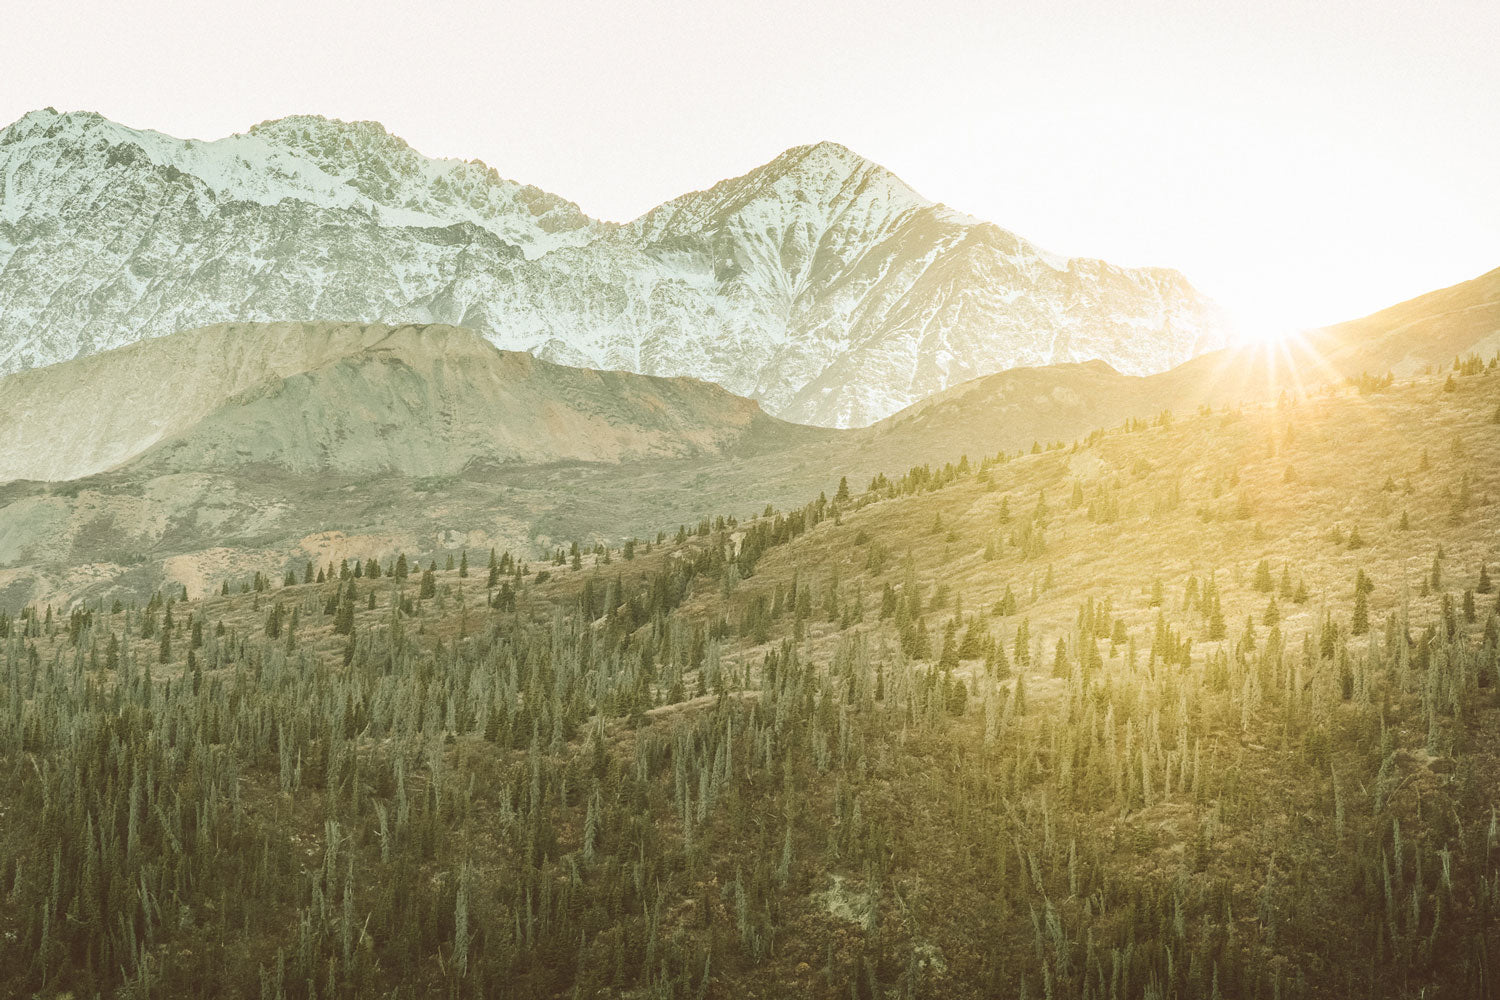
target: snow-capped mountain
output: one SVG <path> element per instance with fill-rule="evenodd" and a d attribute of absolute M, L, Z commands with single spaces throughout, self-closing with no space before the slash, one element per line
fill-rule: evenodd
<path fill-rule="evenodd" d="M 1002 229 L 926 200 L 884 169 L 833 143 L 797 147 L 741 177 L 674 199 L 625 226 L 599 222 L 560 197 L 511 181 L 477 161 L 428 160 L 375 123 L 296 117 L 256 125 L 246 133 L 206 143 L 126 128 L 95 114 L 31 112 L 0 133 L 0 373 L 41 366 L 187 328 L 229 321 L 334 320 L 460 324 L 477 329 L 497 345 L 572 365 L 704 378 L 754 399 L 783 419 L 835 426 L 861 426 L 964 379 L 1014 367 L 1098 358 L 1129 374 L 1157 372 L 1225 342 L 1221 314 L 1173 270 L 1119 268 L 1097 260 L 1057 258 Z"/>

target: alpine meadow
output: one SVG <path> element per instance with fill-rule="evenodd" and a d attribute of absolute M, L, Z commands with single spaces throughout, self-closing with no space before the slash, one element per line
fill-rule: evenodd
<path fill-rule="evenodd" d="M 0 235 L 0 996 L 44 1000 L 724 1000 L 801 997 L 823 1000 L 1480 1000 L 1500 997 L 1500 269 L 1500 204 L 1467 186 L 1496 129 L 1473 124 L 1471 162 L 1439 138 L 1494 69 L 1472 44 L 1496 18 L 1457 2 L 1416 22 L 1393 0 L 1297 20 L 1263 10 L 1061 9 L 838 8 L 838 43 L 825 10 L 491 11 L 443 0 L 445 27 L 380 3 L 369 13 L 215 11 L 191 27 L 154 1 L 139 30 L 92 2 L 20 15 L 16 71 L 1 69 Z M 472 158 L 428 157 L 467 136 L 494 155 L 609 182 L 573 202 Z M 792 143 L 686 195 L 705 149 L 724 162 L 794 126 L 848 122 L 849 142 Z M 220 139 L 183 138 L 256 104 L 368 108 L 390 123 L 285 113 Z M 1387 168 L 1413 185 L 1384 191 L 1378 240 L 1358 236 L 1341 202 Z M 1342 118 L 1310 145 L 1302 117 L 1359 93 L 1386 118 Z M 921 194 L 896 171 L 1036 228 L 1038 241 Z M 1073 225 L 1122 263 L 1042 249 Z M 610 184 L 646 208 L 626 222 L 591 213 Z M 1097 130 L 1097 185 L 1080 185 L 1075 129 Z M 1301 31 L 1325 40 L 1326 77 L 1289 58 Z M 683 166 L 647 183 L 648 144 L 668 138 Z M 1242 57 L 1265 69 L 1265 89 L 1226 99 Z M 12 105 L 48 88 L 101 112 Z M 1375 79 L 1398 38 L 1410 93 Z M 1407 134 L 1412 149 L 1353 156 L 1374 134 Z M 1251 178 L 1265 142 L 1296 167 Z M 1147 265 L 1159 245 L 1179 248 L 1183 270 Z M 1135 77 L 1109 68 L 1140 35 Z M 1279 309 L 1308 317 L 1294 332 L 1264 322 Z M 996 171 L 965 190 L 965 156 Z M 138 62 L 149 29 L 163 76 Z M 393 57 L 423 51 L 440 74 Z"/>

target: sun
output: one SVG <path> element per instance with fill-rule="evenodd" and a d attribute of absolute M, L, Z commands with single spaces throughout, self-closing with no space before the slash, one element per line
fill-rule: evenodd
<path fill-rule="evenodd" d="M 1283 323 L 1258 321 L 1244 323 L 1238 326 L 1231 337 L 1233 346 L 1243 348 L 1272 348 L 1295 340 L 1300 332 L 1293 326 Z"/>

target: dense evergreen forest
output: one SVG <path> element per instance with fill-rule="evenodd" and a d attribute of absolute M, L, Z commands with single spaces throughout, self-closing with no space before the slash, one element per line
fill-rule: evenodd
<path fill-rule="evenodd" d="M 1353 997 L 1470 998 L 1500 996 L 1500 370 L 1472 358 L 1437 376 L 1362 379 L 1262 406 L 1157 415 L 1016 454 L 950 457 L 864 483 L 839 482 L 801 509 L 724 512 L 623 545 L 581 540 L 545 556 L 455 550 L 313 566 L 294 561 L 202 596 L 164 591 L 148 603 L 0 609 L 0 996 L 336 998 L 343 997 L 1020 997 L 1082 1000 Z"/>

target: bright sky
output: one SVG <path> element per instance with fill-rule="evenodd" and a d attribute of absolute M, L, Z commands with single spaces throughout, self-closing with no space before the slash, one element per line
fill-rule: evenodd
<path fill-rule="evenodd" d="M 506 175 L 564 195 L 600 218 L 630 219 L 663 200 L 745 171 L 792 145 L 831 138 L 890 168 L 923 194 L 1011 229 L 1056 252 L 1178 268 L 1258 331 L 1335 322 L 1500 267 L 1500 4 L 1492 0 L 1128 0 L 956 0 L 630 3 L 259 0 L 255 3 L 11 1 L 1 21 L 0 120 L 43 106 L 98 111 L 125 124 L 212 139 L 291 112 L 377 120 L 427 154 L 481 158 Z"/>

